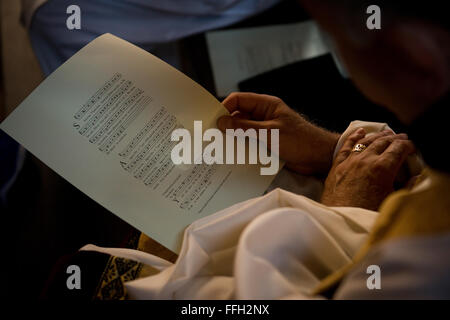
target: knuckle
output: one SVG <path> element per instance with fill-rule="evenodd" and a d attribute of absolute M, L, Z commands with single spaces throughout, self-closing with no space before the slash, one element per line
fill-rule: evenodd
<path fill-rule="evenodd" d="M 396 144 L 397 143 L 400 145 L 404 146 L 408 146 L 412 145 L 412 142 L 409 140 L 396 140 Z"/>
<path fill-rule="evenodd" d="M 384 140 L 381 139 L 374 141 L 372 144 L 373 147 L 376 148 L 377 148 L 385 144 L 387 142 Z"/>
<path fill-rule="evenodd" d="M 377 169 L 382 169 L 386 168 L 386 162 L 385 162 L 381 160 L 377 160 L 372 163 L 372 168 L 376 169 L 379 170 Z"/>
<path fill-rule="evenodd" d="M 380 144 L 383 144 L 395 141 L 395 137 L 393 136 L 384 136 L 382 137 L 378 140 Z"/>
<path fill-rule="evenodd" d="M 274 102 L 282 102 L 283 100 L 277 96 L 270 95 L 266 94 L 260 94 L 261 97 L 271 101 Z"/>
<path fill-rule="evenodd" d="M 383 172 L 388 171 L 389 167 L 387 162 L 381 160 L 377 160 L 372 163 L 370 168 L 373 173 L 379 173 Z"/>
<path fill-rule="evenodd" d="M 405 145 L 405 140 L 401 140 L 397 139 L 393 141 L 392 144 L 396 147 L 401 147 Z"/>
<path fill-rule="evenodd" d="M 333 163 L 334 164 L 338 164 L 343 162 L 347 158 L 347 154 L 341 153 L 342 154 L 338 154 Z"/>
<path fill-rule="evenodd" d="M 280 103 L 284 103 L 284 101 L 280 98 L 276 96 L 271 96 L 273 100 L 274 101 Z"/>
<path fill-rule="evenodd" d="M 373 134 L 368 137 L 366 137 L 360 140 L 360 143 L 365 144 L 369 144 L 376 140 L 380 137 L 380 134 Z"/>
<path fill-rule="evenodd" d="M 394 142 L 393 140 L 393 145 L 397 151 L 398 150 L 400 152 L 405 152 L 411 148 L 412 146 L 412 142 L 408 140 L 395 140 Z"/>
<path fill-rule="evenodd" d="M 271 96 L 272 98 L 272 103 L 276 106 L 285 106 L 287 107 L 286 103 L 280 98 L 275 96 Z"/>
<path fill-rule="evenodd" d="M 359 159 L 355 160 L 355 165 L 357 169 L 363 169 L 368 167 L 369 165 L 370 167 L 370 162 L 364 158 L 357 158 Z"/>
<path fill-rule="evenodd" d="M 359 131 L 357 130 L 351 134 L 348 139 L 349 140 L 354 141 L 358 140 L 358 139 L 361 135 L 362 133 Z"/>

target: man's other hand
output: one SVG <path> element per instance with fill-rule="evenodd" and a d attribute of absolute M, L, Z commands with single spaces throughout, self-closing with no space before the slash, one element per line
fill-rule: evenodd
<path fill-rule="evenodd" d="M 406 134 L 395 134 L 390 131 L 384 131 L 365 138 L 365 129 L 358 129 L 346 140 L 343 146 L 337 155 L 329 174 L 325 182 L 325 186 L 322 198 L 322 203 L 329 206 L 338 206 L 359 207 L 377 211 L 381 203 L 394 189 L 394 181 L 400 169 L 407 157 L 415 151 L 413 143 L 409 141 Z M 357 144 L 362 144 L 368 147 L 361 152 L 352 152 L 353 147 Z"/>

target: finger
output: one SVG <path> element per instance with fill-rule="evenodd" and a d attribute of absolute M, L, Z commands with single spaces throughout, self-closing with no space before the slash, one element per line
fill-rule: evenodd
<path fill-rule="evenodd" d="M 222 103 L 227 109 L 231 113 L 238 111 L 246 113 L 251 114 L 252 118 L 258 120 L 263 120 L 266 114 L 273 110 L 275 107 L 281 103 L 283 103 L 281 99 L 273 96 L 253 93 L 249 93 L 237 92 L 229 95 Z"/>
<path fill-rule="evenodd" d="M 371 143 L 365 151 L 364 151 L 366 155 L 369 154 L 376 154 L 380 155 L 381 154 L 396 140 L 407 140 L 408 136 L 405 134 L 398 134 L 394 135 L 390 135 L 383 137 L 379 138 Z"/>
<path fill-rule="evenodd" d="M 393 132 L 389 130 L 385 130 L 377 133 L 372 134 L 368 136 L 364 137 L 358 141 L 357 140 L 357 144 L 362 144 L 368 147 L 375 141 L 380 138 L 392 135 L 394 135 L 394 133 Z"/>
<path fill-rule="evenodd" d="M 366 132 L 363 128 L 359 128 L 348 137 L 345 141 L 342 147 L 338 153 L 335 160 L 338 163 L 340 163 L 347 159 L 351 152 L 354 146 L 357 142 L 358 141 L 365 136 Z"/>
<path fill-rule="evenodd" d="M 389 146 L 380 156 L 378 161 L 380 161 L 386 169 L 393 173 L 395 177 L 403 164 L 407 157 L 415 152 L 415 148 L 413 143 L 409 140 L 401 140 L 397 139 L 392 142 Z"/>
<path fill-rule="evenodd" d="M 223 116 L 218 119 L 217 124 L 218 128 L 223 131 L 227 129 L 241 129 L 246 130 L 251 128 L 256 129 L 266 129 L 273 128 L 273 124 L 272 121 L 259 121 L 251 120 L 239 117 L 231 116 Z"/>
<path fill-rule="evenodd" d="M 250 114 L 238 111 L 235 112 L 230 116 L 243 119 L 251 119 L 251 115 Z"/>

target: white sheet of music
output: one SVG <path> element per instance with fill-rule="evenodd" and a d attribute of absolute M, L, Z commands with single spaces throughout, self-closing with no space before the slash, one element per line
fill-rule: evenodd
<path fill-rule="evenodd" d="M 328 53 L 329 49 L 324 40 L 316 23 L 312 21 L 288 24 L 208 32 L 206 36 L 216 89 L 218 97 L 224 97 L 234 91 L 238 91 L 238 83 L 254 76 L 288 64 Z"/>
<path fill-rule="evenodd" d="M 258 165 L 188 165 L 174 166 L 170 156 L 171 150 L 176 143 L 170 140 L 172 131 L 176 128 L 182 126 L 192 131 L 194 120 L 203 120 L 203 130 L 215 126 L 217 117 L 226 113 L 225 108 L 203 88 L 177 70 L 145 51 L 110 34 L 106 34 L 93 41 L 70 59 L 44 81 L 0 126 L 7 133 L 59 174 L 90 197 L 133 226 L 175 252 L 180 248 L 182 233 L 186 226 L 202 217 L 234 204 L 262 194 L 272 180 L 274 176 L 261 176 Z"/>

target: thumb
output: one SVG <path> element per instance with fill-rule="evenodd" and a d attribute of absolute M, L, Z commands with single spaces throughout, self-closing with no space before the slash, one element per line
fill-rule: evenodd
<path fill-rule="evenodd" d="M 267 129 L 271 128 L 271 121 L 259 121 L 251 120 L 239 117 L 226 115 L 221 117 L 217 121 L 217 125 L 220 130 L 224 131 L 227 129 L 241 129 L 246 130 L 250 128 L 257 129 Z"/>

